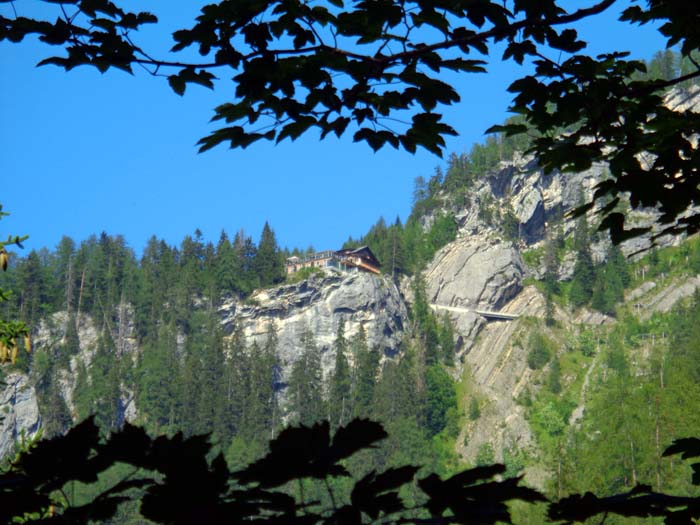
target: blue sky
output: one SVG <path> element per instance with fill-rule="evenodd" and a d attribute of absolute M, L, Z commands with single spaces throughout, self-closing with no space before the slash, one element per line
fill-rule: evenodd
<path fill-rule="evenodd" d="M 338 248 L 347 237 L 362 235 L 381 215 L 391 222 L 397 215 L 405 219 L 409 213 L 413 181 L 417 176 L 429 177 L 443 160 L 423 150 L 413 155 L 387 148 L 375 154 L 367 145 L 353 143 L 350 137 L 320 141 L 314 133 L 277 145 L 257 143 L 245 150 L 229 150 L 223 147 L 199 155 L 194 143 L 213 129 L 208 123 L 214 106 L 225 101 L 233 86 L 222 80 L 215 91 L 191 86 L 183 98 L 171 92 L 166 80 L 139 71 L 133 76 L 114 70 L 103 75 L 92 69 L 80 68 L 69 73 L 52 66 L 36 68 L 35 64 L 54 50 L 28 39 L 20 45 L 0 42 L 0 202 L 12 215 L 0 222 L 0 235 L 30 233 L 27 249 L 53 248 L 64 234 L 80 242 L 92 233 L 122 234 L 138 254 L 153 233 L 174 245 L 199 227 L 207 240 L 216 241 L 222 228 L 232 233 L 242 228 L 257 241 L 264 222 L 269 221 L 281 246 Z M 484 129 L 504 119 L 510 98 L 505 88 L 524 72 L 514 64 L 495 60 L 487 74 L 466 76 L 456 82 L 463 101 L 442 111 L 460 136 L 449 139 L 446 153 L 468 151 L 472 143 L 484 140 Z M 627 48 L 637 57 L 647 58 L 666 44 L 655 31 L 616 23 L 614 12 L 582 25 L 581 34 L 592 39 L 593 53 Z M 163 21 L 163 29 L 151 29 L 137 41 L 161 53 L 169 49 L 169 31 L 188 25 L 198 11 L 193 2 L 142 2 L 137 8 L 154 12 Z M 32 0 L 15 1 L 18 14 L 28 16 L 39 10 L 55 9 Z M 0 14 L 10 16 L 10 4 L 0 4 Z"/>

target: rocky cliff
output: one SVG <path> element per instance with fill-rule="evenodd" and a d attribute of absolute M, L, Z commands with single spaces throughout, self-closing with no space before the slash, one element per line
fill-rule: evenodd
<path fill-rule="evenodd" d="M 14 445 L 23 435 L 28 438 L 32 436 L 39 430 L 41 422 L 35 390 L 26 375 L 17 373 L 11 373 L 4 378 L 2 388 L 0 388 L 0 406 L 3 410 L 0 414 L 0 458 L 4 457 L 14 449 Z"/>
<path fill-rule="evenodd" d="M 456 240 L 442 248 L 428 265 L 424 272 L 429 297 L 436 309 L 447 312 L 454 322 L 461 341 L 461 360 L 469 380 L 488 409 L 479 421 L 466 425 L 458 442 L 458 448 L 465 458 L 473 460 L 481 443 L 488 442 L 494 445 L 498 458 L 503 446 L 528 447 L 533 441 L 522 407 L 516 406 L 515 399 L 532 382 L 532 372 L 526 364 L 526 349 L 516 341 L 518 332 L 526 330 L 521 320 L 505 321 L 486 320 L 477 310 L 497 311 L 536 318 L 544 316 L 544 301 L 537 289 L 522 285 L 527 276 L 541 278 L 544 272 L 543 264 L 524 265 L 522 252 L 542 247 L 550 229 L 555 228 L 565 238 L 573 234 L 575 221 L 565 214 L 584 200 L 590 200 L 596 184 L 607 176 L 606 165 L 598 164 L 581 173 L 544 173 L 533 159 L 516 155 L 512 161 L 502 164 L 492 173 L 476 182 L 463 200 L 469 205 L 456 208 L 449 204 L 450 196 L 444 196 L 446 210 L 455 216 L 459 228 Z M 627 241 L 621 245 L 623 254 L 638 258 L 653 246 L 675 245 L 683 240 L 679 237 L 658 237 L 653 244 L 649 235 Z M 669 106 L 700 111 L 700 88 L 687 92 L 677 92 L 668 97 Z M 698 285 L 697 278 L 691 278 L 676 291 L 663 294 L 663 300 L 649 299 L 650 303 L 668 306 L 693 292 Z M 609 321 L 600 314 L 580 311 L 573 318 L 569 312 L 557 310 L 554 315 L 563 323 L 599 323 Z M 627 215 L 635 226 L 652 224 L 656 216 L 653 210 L 635 210 Z M 560 280 L 571 279 L 575 258 L 573 252 L 565 253 L 558 270 Z M 602 262 L 609 243 L 605 235 L 601 235 L 591 248 L 594 262 Z M 502 225 L 507 214 L 515 221 L 511 234 L 506 234 Z M 598 216 L 589 213 L 588 219 L 591 228 L 597 227 Z"/>
<path fill-rule="evenodd" d="M 332 345 L 340 323 L 345 323 L 345 335 L 349 338 L 356 334 L 362 325 L 365 329 L 369 346 L 387 356 L 396 355 L 407 319 L 406 306 L 393 282 L 386 277 L 357 272 L 316 275 L 301 282 L 258 291 L 245 301 L 228 300 L 218 309 L 225 331 L 230 334 L 238 324 L 249 340 L 263 341 L 271 322 L 276 329 L 278 336 L 278 352 L 281 358 L 284 378 L 299 352 L 298 345 L 301 334 L 305 329 L 311 330 L 322 353 L 322 363 L 325 376 L 333 365 Z"/>
<path fill-rule="evenodd" d="M 278 350 L 282 363 L 282 380 L 286 378 L 299 352 L 300 334 L 307 329 L 312 332 L 322 353 L 322 364 L 326 378 L 333 366 L 334 358 L 332 347 L 340 323 L 344 323 L 346 337 L 350 338 L 364 327 L 370 348 L 392 358 L 398 351 L 407 317 L 406 305 L 394 283 L 389 278 L 365 273 L 327 273 L 300 282 L 257 291 L 245 300 L 226 300 L 218 310 L 224 332 L 230 335 L 236 325 L 242 329 L 249 343 L 255 340 L 262 342 L 267 336 L 268 325 L 273 324 L 278 333 Z M 0 402 L 4 417 L 0 422 L 0 457 L 6 455 L 23 432 L 30 436 L 41 427 L 41 419 L 33 377 L 14 372 L 5 378 L 5 386 L 0 391 Z M 84 314 L 78 322 L 79 349 L 70 357 L 68 368 L 59 372 L 59 389 L 69 411 L 75 417 L 76 380 L 80 365 L 89 368 L 96 351 L 100 335 L 94 320 Z M 114 315 L 116 321 L 110 325 L 117 353 L 135 362 L 140 351 L 135 334 L 133 312 L 129 305 L 122 305 Z M 34 337 L 35 350 L 52 349 L 65 344 L 69 319 L 64 311 L 43 320 Z M 138 416 L 133 394 L 127 386 L 123 385 L 120 403 L 120 420 L 133 420 Z"/>
<path fill-rule="evenodd" d="M 456 326 L 460 361 L 490 407 L 485 418 L 463 430 L 461 452 L 472 458 L 480 441 L 496 438 L 498 446 L 513 442 L 524 446 L 532 441 L 528 426 L 514 400 L 530 381 L 523 347 L 513 341 L 521 321 L 490 321 L 478 311 L 496 311 L 537 317 L 543 314 L 543 300 L 535 288 L 523 285 L 527 276 L 541 276 L 544 269 L 537 265 L 529 267 L 523 262 L 522 252 L 540 247 L 555 223 L 565 237 L 573 232 L 574 221 L 565 217 L 565 212 L 591 196 L 595 184 L 607 175 L 605 165 L 596 165 L 581 173 L 544 173 L 533 159 L 518 156 L 475 182 L 463 201 L 467 206 L 453 207 L 445 195 L 445 210 L 454 216 L 459 228 L 456 240 L 441 248 L 424 271 L 428 297 L 435 309 L 447 312 Z M 389 358 L 397 353 L 407 320 L 405 297 L 411 300 L 408 279 L 402 283 L 403 296 L 389 278 L 362 273 L 317 275 L 300 282 L 257 291 L 246 300 L 228 299 L 217 309 L 225 332 L 230 335 L 238 325 L 249 340 L 263 340 L 271 323 L 277 328 L 283 380 L 298 354 L 300 334 L 309 328 L 321 349 L 325 376 L 333 365 L 332 345 L 340 322 L 345 323 L 346 336 L 351 337 L 363 326 L 370 346 Z M 22 429 L 32 433 L 40 424 L 35 393 L 28 379 L 21 374 L 7 377 L 7 386 L 0 393 L 6 417 L 0 424 L 0 455 L 6 452 Z M 76 371 L 80 362 L 88 366 L 96 346 L 97 332 L 91 319 L 84 317 L 79 322 L 80 349 L 61 378 L 61 392 L 72 413 Z M 112 334 L 119 351 L 135 358 L 138 354 L 131 311 L 127 304 L 121 306 Z M 60 344 L 66 333 L 67 315 L 60 313 L 45 321 L 36 339 L 38 347 Z M 675 95 L 669 99 L 669 105 L 700 108 L 700 91 L 686 96 Z M 642 252 L 650 246 L 649 238 L 639 238 L 622 245 L 627 254 Z M 123 419 L 136 417 L 132 394 L 124 389 L 122 404 Z M 574 260 L 568 253 L 559 268 L 559 279 L 570 278 Z M 595 262 L 602 260 L 607 243 L 603 238 L 592 247 Z M 506 215 L 515 219 L 514 229 L 507 235 L 499 223 Z M 574 322 L 604 323 L 600 315 L 579 315 Z M 653 213 L 643 210 L 630 216 L 639 223 L 654 219 Z M 660 239 L 661 244 L 674 243 L 679 239 Z M 569 314 L 560 311 L 557 316 L 563 320 Z M 430 217 L 424 217 L 423 224 L 430 225 Z"/>

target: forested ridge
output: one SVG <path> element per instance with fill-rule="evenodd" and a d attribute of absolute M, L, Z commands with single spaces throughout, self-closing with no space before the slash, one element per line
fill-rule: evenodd
<path fill-rule="evenodd" d="M 241 468 L 266 453 L 269 440 L 279 435 L 284 423 L 309 425 L 318 420 L 327 421 L 331 429 L 342 427 L 355 417 L 368 417 L 383 422 L 389 436 L 376 448 L 349 458 L 347 466 L 356 478 L 370 470 L 417 464 L 445 476 L 464 466 L 454 453 L 454 442 L 466 421 L 478 421 L 490 408 L 487 400 L 454 384 L 454 337 L 450 323 L 431 314 L 419 277 L 413 283 L 412 327 L 402 344 L 403 358 L 379 363 L 379 353 L 368 348 L 363 333 L 347 339 L 341 325 L 334 341 L 335 362 L 331 375 L 321 382 L 320 354 L 311 332 L 305 332 L 299 342 L 300 353 L 286 388 L 287 402 L 281 405 L 275 353 L 275 329 L 271 324 L 265 344 L 247 344 L 238 332 L 224 338 L 218 319 L 207 301 L 199 301 L 184 321 L 167 320 L 165 307 L 155 334 L 145 335 L 138 360 L 118 352 L 108 323 L 118 321 L 118 302 L 112 318 L 105 318 L 90 370 L 78 370 L 75 404 L 79 420 L 92 413 L 103 432 L 121 427 L 124 422 L 117 419 L 120 386 L 133 385 L 140 423 L 154 436 L 182 431 L 188 436 L 211 431 L 214 451 L 223 453 L 232 469 Z M 654 314 L 644 321 L 635 316 L 635 306 L 616 299 L 609 313 L 618 317 L 617 323 L 600 327 L 568 324 L 559 319 L 524 319 L 519 343 L 528 350 L 528 366 L 537 374 L 532 385 L 518 396 L 537 439 L 538 449 L 481 447 L 475 465 L 487 465 L 502 456 L 507 477 L 540 465 L 549 472 L 542 490 L 553 500 L 590 490 L 600 496 L 624 493 L 642 482 L 657 492 L 697 496 L 687 463 L 661 455 L 675 439 L 699 434 L 700 422 L 692 409 L 700 403 L 697 376 L 700 297 L 697 293 L 668 313 Z M 69 323 L 61 345 L 21 357 L 15 368 L 30 369 L 36 381 L 44 418 L 44 436 L 61 435 L 74 422 L 61 400 L 57 373 L 78 350 L 76 325 Z M 631 290 L 651 281 L 663 287 L 696 274 L 700 268 L 700 241 L 692 238 L 677 247 L 655 250 L 637 262 L 608 260 L 595 272 L 605 276 L 605 265 L 620 264 L 627 276 L 621 289 Z M 74 502 L 85 501 L 130 471 L 117 465 L 95 486 L 78 485 Z M 515 523 L 542 523 L 546 518 L 544 505 L 519 503 L 512 506 Z M 573 280 L 553 290 L 552 301 L 556 307 L 576 308 Z M 330 506 L 328 487 L 322 483 L 306 485 L 304 496 Z M 139 523 L 137 502 L 122 506 L 113 523 Z M 584 372 L 591 370 L 583 417 L 572 423 L 571 416 L 580 400 Z M 330 480 L 334 496 L 341 499 L 349 487 L 342 478 Z M 609 516 L 605 523 L 638 523 L 638 519 Z M 420 494 L 408 485 L 401 494 L 409 502 Z M 536 284 L 546 291 L 546 281 Z"/>
<path fill-rule="evenodd" d="M 91 415 L 104 434 L 124 427 L 124 393 L 135 398 L 136 422 L 154 436 L 211 434 L 213 453 L 221 452 L 233 470 L 262 457 L 286 425 L 326 421 L 331 432 L 359 417 L 381 421 L 389 436 L 377 446 L 347 460 L 355 478 L 370 471 L 415 464 L 445 476 L 464 466 L 455 452 L 455 442 L 466 421 L 477 421 L 489 407 L 489 401 L 466 389 L 455 362 L 455 331 L 449 318 L 432 313 L 420 272 L 439 249 L 456 238 L 458 227 L 452 212 L 468 205 L 472 185 L 527 145 L 499 135 L 472 147 L 471 152 L 454 156 L 428 180 L 416 180 L 413 211 L 405 223 L 380 219 L 361 239 L 348 239 L 346 247 L 369 244 L 382 263 L 386 278 L 411 279 L 411 317 L 396 359 L 384 359 L 378 349 L 369 347 L 363 331 L 348 338 L 341 323 L 333 344 L 334 367 L 323 377 L 320 348 L 309 328 L 298 338 L 299 353 L 287 382 L 282 383 L 275 325 L 269 323 L 264 343 L 247 341 L 239 329 L 225 335 L 216 309 L 226 297 L 244 301 L 254 290 L 308 277 L 309 272 L 288 279 L 283 265 L 286 256 L 313 251 L 280 249 L 272 228 L 266 223 L 257 244 L 241 230 L 231 238 L 223 231 L 217 243 L 205 242 L 198 230 L 175 247 L 153 236 L 138 259 L 123 237 L 102 233 L 79 243 L 64 237 L 54 251 L 43 249 L 11 260 L 11 271 L 0 275 L 0 287 L 16 293 L 0 306 L 0 318 L 22 320 L 33 330 L 59 312 L 65 329 L 57 344 L 24 354 L 3 372 L 28 372 L 39 396 L 44 437 L 63 435 L 69 427 Z M 678 247 L 653 251 L 640 261 L 630 262 L 611 244 L 603 260 L 593 261 L 590 245 L 599 237 L 584 219 L 578 219 L 573 238 L 566 240 L 554 224 L 543 245 L 523 254 L 527 263 L 546 266 L 542 279 L 530 279 L 547 301 L 544 319 L 523 319 L 522 345 L 536 379 L 518 398 L 536 437 L 537 449 L 493 449 L 486 442 L 470 466 L 487 465 L 502 457 L 507 477 L 538 466 L 547 470 L 539 488 L 552 500 L 589 490 L 604 496 L 630 491 L 643 482 L 659 492 L 698 495 L 686 463 L 661 456 L 676 438 L 700 434 L 694 407 L 700 406 L 698 383 L 700 298 L 697 293 L 668 313 L 656 313 L 642 320 L 624 294 L 646 282 L 673 283 L 700 273 L 700 244 L 695 237 Z M 80 348 L 79 333 L 84 318 L 92 319 L 99 333 L 89 369 L 78 360 L 72 413 L 65 401 L 62 382 Z M 486 205 L 481 218 L 507 240 L 518 242 L 512 211 Z M 571 324 L 558 317 L 555 309 L 592 309 L 616 320 L 599 327 Z M 350 489 L 345 479 L 332 479 L 333 492 L 319 483 L 306 488 L 306 497 L 326 505 Z M 544 506 L 517 505 L 516 523 L 542 523 Z M 119 328 L 132 321 L 139 351 L 135 355 L 125 351 Z M 123 505 L 114 523 L 140 523 L 136 504 Z M 572 252 L 576 260 L 571 280 L 557 280 L 558 265 Z M 420 497 L 415 485 L 401 489 L 408 502 Z M 77 498 L 89 498 L 96 488 L 79 486 Z M 572 422 L 572 414 L 584 398 L 586 411 Z M 657 56 L 660 74 L 671 55 Z M 108 478 L 120 477 L 125 470 L 118 465 Z M 605 523 L 629 523 L 623 518 L 609 517 Z"/>

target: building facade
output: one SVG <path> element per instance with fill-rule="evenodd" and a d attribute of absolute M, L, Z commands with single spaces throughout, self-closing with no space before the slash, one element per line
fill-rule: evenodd
<path fill-rule="evenodd" d="M 286 266 L 287 274 L 291 274 L 305 268 L 335 268 L 342 271 L 365 271 L 377 274 L 380 274 L 380 264 L 376 257 L 368 246 L 364 246 L 354 249 L 347 249 L 335 251 L 329 250 L 315 253 L 303 258 L 295 256 L 288 258 Z"/>

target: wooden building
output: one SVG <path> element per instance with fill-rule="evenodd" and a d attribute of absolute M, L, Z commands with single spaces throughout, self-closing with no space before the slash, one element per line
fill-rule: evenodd
<path fill-rule="evenodd" d="M 355 249 L 347 249 L 336 251 L 329 250 L 312 254 L 312 255 L 302 258 L 295 256 L 288 258 L 286 268 L 288 274 L 294 273 L 304 268 L 336 268 L 342 271 L 366 271 L 377 274 L 380 274 L 380 264 L 376 257 L 368 246 L 363 246 Z"/>
<path fill-rule="evenodd" d="M 351 267 L 377 274 L 380 274 L 380 264 L 376 257 L 368 246 L 362 246 L 355 249 L 346 249 L 335 252 L 340 262 L 347 267 Z"/>

